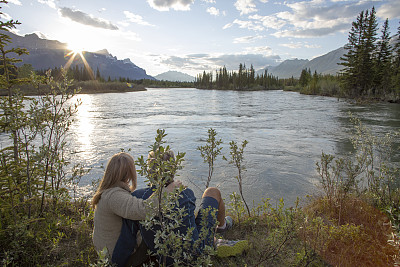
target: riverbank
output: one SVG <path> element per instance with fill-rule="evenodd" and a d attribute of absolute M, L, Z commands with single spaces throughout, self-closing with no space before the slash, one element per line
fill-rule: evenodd
<path fill-rule="evenodd" d="M 211 257 L 213 266 L 341 266 L 394 266 L 399 263 L 399 244 L 398 233 L 392 230 L 389 218 L 369 204 L 371 200 L 349 196 L 340 211 L 335 203 L 324 197 L 309 198 L 303 208 L 299 208 L 299 203 L 292 205 L 287 205 L 283 200 L 276 206 L 271 204 L 268 200 L 264 200 L 261 205 L 252 208 L 252 213 L 250 217 L 240 212 L 240 208 L 231 202 L 226 202 L 229 209 L 228 214 L 234 218 L 234 227 L 224 235 L 217 235 L 217 237 L 232 240 L 248 240 L 251 248 L 237 257 L 222 258 L 215 256 Z M 44 213 L 41 218 L 31 221 L 20 221 L 15 226 L 20 232 L 2 232 L 2 248 L 1 259 L 4 266 L 32 264 L 58 266 L 103 266 L 108 260 L 97 255 L 93 245 L 91 236 L 93 229 L 93 211 L 87 201 L 73 200 L 57 203 L 57 213 Z M 18 235 L 18 240 L 12 241 L 14 233 Z M 29 255 L 28 259 L 22 255 Z M 26 223 L 30 228 L 25 228 Z"/>
<path fill-rule="evenodd" d="M 144 85 L 140 85 L 131 83 L 121 82 L 101 82 L 94 80 L 90 81 L 73 82 L 70 88 L 71 91 L 76 90 L 80 88 L 79 94 L 88 94 L 111 93 L 134 92 L 143 91 L 147 90 Z M 30 84 L 25 84 L 17 86 L 22 94 L 28 96 L 43 95 L 50 92 L 50 86 L 44 84 L 37 88 Z M 7 91 L 3 90 L 0 95 L 4 96 L 8 95 Z"/>

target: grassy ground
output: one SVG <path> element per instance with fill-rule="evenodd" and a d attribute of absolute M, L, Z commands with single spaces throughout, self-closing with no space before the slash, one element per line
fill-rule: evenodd
<path fill-rule="evenodd" d="M 250 245 L 249 249 L 241 255 L 233 257 L 221 258 L 212 255 L 213 266 L 396 266 L 399 262 L 399 243 L 389 242 L 391 240 L 396 241 L 393 235 L 393 229 L 388 218 L 381 212 L 359 198 L 350 197 L 340 205 L 336 203 L 330 203 L 326 198 L 314 198 L 303 208 L 286 208 L 283 204 L 276 207 L 267 207 L 262 210 L 255 211 L 251 217 L 246 216 L 238 217 L 236 213 L 231 214 L 235 221 L 234 227 L 226 233 L 216 237 L 234 240 L 248 240 Z M 0 263 L 4 266 L 87 266 L 91 264 L 101 265 L 93 246 L 91 236 L 93 224 L 93 212 L 86 203 L 61 203 L 57 211 L 45 214 L 42 220 L 30 221 L 20 221 L 8 232 L 2 232 L 1 253 Z"/>

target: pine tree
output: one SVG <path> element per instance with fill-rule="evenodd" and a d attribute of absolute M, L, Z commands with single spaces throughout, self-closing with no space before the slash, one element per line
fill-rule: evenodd
<path fill-rule="evenodd" d="M 98 80 L 98 82 L 101 78 L 100 72 L 98 67 L 97 66 L 96 75 L 96 80 Z"/>
<path fill-rule="evenodd" d="M 361 11 L 356 20 L 352 23 L 352 27 L 349 33 L 348 42 L 344 47 L 347 53 L 340 58 L 342 62 L 338 64 L 343 66 L 342 77 L 343 86 L 347 94 L 351 96 L 355 96 L 358 92 L 358 83 L 357 78 L 360 72 L 359 69 L 360 65 L 359 52 L 361 44 L 361 40 L 364 33 L 364 11 Z"/>
<path fill-rule="evenodd" d="M 397 33 L 397 38 L 395 42 L 394 51 L 394 56 L 392 66 L 392 86 L 393 90 L 397 97 L 397 99 L 400 99 L 400 21 Z"/>
<path fill-rule="evenodd" d="M 366 93 L 366 92 L 373 87 L 374 67 L 374 54 L 376 50 L 377 30 L 378 24 L 377 24 L 375 8 L 373 6 L 372 10 L 366 18 L 366 24 L 365 31 L 364 42 L 361 48 L 361 55 L 362 59 L 361 66 L 361 71 L 359 79 L 359 83 L 361 88 L 361 95 Z"/>
<path fill-rule="evenodd" d="M 388 90 L 390 86 L 390 70 L 391 64 L 392 48 L 389 43 L 391 38 L 389 30 L 388 19 L 386 19 L 382 29 L 382 34 L 380 40 L 378 41 L 377 48 L 378 49 L 375 60 L 374 83 L 373 94 L 380 93 L 384 93 L 384 90 Z"/>
<path fill-rule="evenodd" d="M 352 27 L 349 33 L 348 42 L 345 46 L 347 53 L 341 57 L 342 62 L 338 64 L 344 66 L 342 73 L 342 82 L 346 93 L 352 97 L 357 97 L 366 93 L 372 87 L 373 81 L 373 77 L 374 63 L 373 59 L 376 48 L 377 23 L 376 18 L 376 13 L 373 7 L 371 12 L 367 11 L 361 11 L 356 20 L 352 23 Z"/>

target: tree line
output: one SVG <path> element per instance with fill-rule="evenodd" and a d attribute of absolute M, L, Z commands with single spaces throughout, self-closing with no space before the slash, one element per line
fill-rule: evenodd
<path fill-rule="evenodd" d="M 283 84 L 281 80 L 277 77 L 271 74 L 270 75 L 266 69 L 263 74 L 259 75 L 259 74 L 256 75 L 252 64 L 250 68 L 246 68 L 245 64 L 240 63 L 238 72 L 232 71 L 228 72 L 225 66 L 216 71 L 215 79 L 213 79 L 213 73 L 211 72 L 206 73 L 205 71 L 201 74 L 197 75 L 196 79 L 194 84 L 196 88 L 207 89 L 234 90 L 256 90 L 279 89 L 283 89 Z"/>
<path fill-rule="evenodd" d="M 343 66 L 343 70 L 341 74 L 341 85 L 346 95 L 350 97 L 360 97 L 367 96 L 378 97 L 386 95 L 397 95 L 397 99 L 400 92 L 400 25 L 398 28 L 397 37 L 391 37 L 390 35 L 388 19 L 386 19 L 381 30 L 380 36 L 378 36 L 378 26 L 375 8 L 370 9 L 372 10 L 361 11 L 357 18 L 353 23 L 348 38 L 348 42 L 345 46 L 346 52 L 341 58 L 342 62 L 338 63 Z M 391 44 L 391 38 L 396 38 L 393 47 Z"/>

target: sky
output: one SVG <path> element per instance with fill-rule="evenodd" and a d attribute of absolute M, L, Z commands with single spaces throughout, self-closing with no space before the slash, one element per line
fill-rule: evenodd
<path fill-rule="evenodd" d="M 95 51 L 106 49 L 119 59 L 129 58 L 133 63 L 146 70 L 147 74 L 154 76 L 170 70 L 183 72 L 195 76 L 204 71 L 212 71 L 225 65 L 228 70 L 237 70 L 240 63 L 253 66 L 256 70 L 275 65 L 287 59 L 313 59 L 345 45 L 351 25 L 361 11 L 375 7 L 380 28 L 387 17 L 392 35 L 396 33 L 399 26 L 400 12 L 400 0 L 379 1 L 373 0 L 321 0 L 299 1 L 249 0 L 58 0 L 8 0 L 8 5 L 2 5 L 1 16 L 2 21 L 13 19 L 21 22 L 14 33 L 23 35 L 35 32 L 42 37 L 67 43 L 70 49 L 76 50 Z"/>

